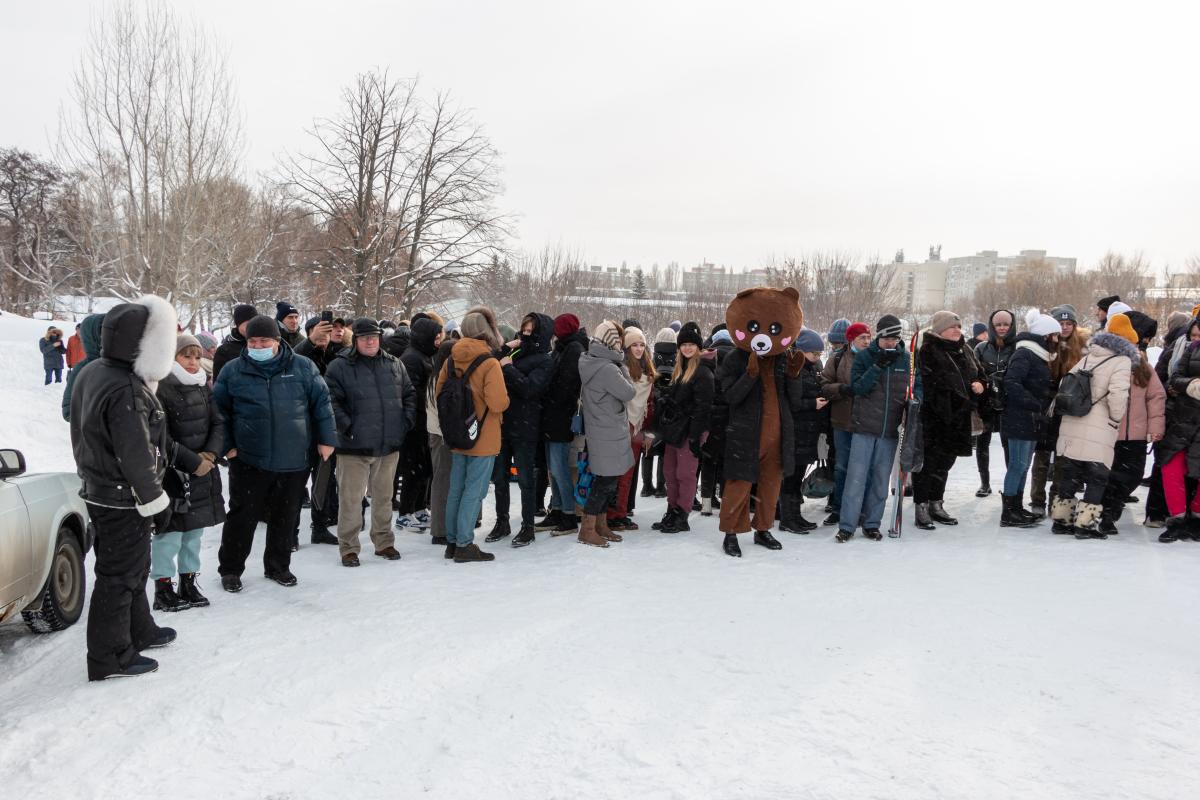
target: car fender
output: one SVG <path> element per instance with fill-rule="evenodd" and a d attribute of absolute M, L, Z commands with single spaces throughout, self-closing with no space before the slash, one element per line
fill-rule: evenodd
<path fill-rule="evenodd" d="M 31 583 L 26 593 L 30 599 L 25 608 L 39 608 L 56 547 L 58 531 L 64 526 L 75 535 L 85 556 L 92 543 L 91 529 L 86 504 L 79 495 L 81 483 L 77 475 L 69 473 L 44 473 L 17 477 L 28 509 L 32 540 Z"/>

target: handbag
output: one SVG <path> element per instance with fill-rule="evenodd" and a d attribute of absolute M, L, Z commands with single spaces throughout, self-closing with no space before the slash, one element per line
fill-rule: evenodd
<path fill-rule="evenodd" d="M 577 458 L 577 482 L 574 489 L 574 500 L 576 505 L 582 508 L 586 505 L 595 476 L 590 471 L 587 451 L 585 447 L 579 451 Z"/>
<path fill-rule="evenodd" d="M 820 499 L 828 497 L 833 493 L 835 485 L 834 476 L 834 471 L 827 461 L 820 461 L 808 474 L 803 480 L 801 486 L 801 492 L 803 496 L 813 499 Z"/>

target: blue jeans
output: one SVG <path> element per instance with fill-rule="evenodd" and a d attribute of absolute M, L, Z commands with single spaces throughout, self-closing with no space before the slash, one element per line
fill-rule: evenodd
<path fill-rule="evenodd" d="M 863 529 L 879 529 L 884 512 L 898 443 L 897 439 L 883 438 L 860 434 L 852 434 L 849 461 L 839 515 L 839 529 L 853 533 L 861 521 Z"/>
<path fill-rule="evenodd" d="M 1009 438 L 1008 443 L 1008 464 L 1004 479 L 1003 492 L 1004 496 L 1015 496 L 1023 498 L 1027 477 L 1037 443 L 1036 440 L 1025 440 Z"/>
<path fill-rule="evenodd" d="M 572 442 L 546 442 L 546 456 L 547 468 L 550 474 L 551 490 L 550 510 L 557 509 L 566 514 L 575 514 L 574 491 L 570 459 Z"/>
<path fill-rule="evenodd" d="M 200 566 L 200 550 L 201 540 L 204 528 L 182 532 L 170 532 L 154 535 L 151 539 L 151 579 L 170 578 L 176 574 L 176 556 L 178 559 L 178 573 L 183 574 L 199 572 Z"/>
<path fill-rule="evenodd" d="M 61 382 L 62 370 L 61 368 L 45 368 L 45 386 L 51 383 L 53 377 L 53 382 Z"/>
<path fill-rule="evenodd" d="M 483 500 L 486 496 L 495 459 L 495 456 L 469 456 L 458 453 L 452 453 L 449 489 L 446 512 L 446 529 L 447 542 L 462 546 L 472 544 L 476 524 Z"/>
<path fill-rule="evenodd" d="M 836 509 L 840 509 L 849 462 L 853 436 L 851 432 L 833 428 L 833 439 L 835 451 L 835 485 L 832 500 L 832 506 Z"/>

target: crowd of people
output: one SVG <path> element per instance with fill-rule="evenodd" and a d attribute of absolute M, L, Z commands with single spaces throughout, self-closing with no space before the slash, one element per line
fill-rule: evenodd
<path fill-rule="evenodd" d="M 482 305 L 451 321 L 427 310 L 400 322 L 341 318 L 327 311 L 302 323 L 296 306 L 280 300 L 272 318 L 248 304 L 234 306 L 228 336 L 182 332 L 170 303 L 151 296 L 84 319 L 66 347 L 55 327 L 42 340 L 47 382 L 55 375 L 52 359 L 73 358 L 62 404 L 96 537 L 96 578 L 88 624 L 88 669 L 91 680 L 150 672 L 157 665 L 140 651 L 170 643 L 176 633 L 155 623 L 145 585 L 153 580 L 153 610 L 172 612 L 210 604 L 197 585 L 203 531 L 221 525 L 217 572 L 225 592 L 239 592 L 258 523 L 265 522 L 264 576 L 283 586 L 296 586 L 290 556 L 300 545 L 301 508 L 311 508 L 309 542 L 337 547 L 341 566 L 359 567 L 364 528 L 377 558 L 399 561 L 396 532 L 422 532 L 456 564 L 493 561 L 476 540 L 490 488 L 497 519 L 482 541 L 526 548 L 544 533 L 607 549 L 635 530 L 638 498 L 666 497 L 666 512 L 648 527 L 665 535 L 689 531 L 694 515 L 719 515 L 725 553 L 739 558 L 741 532 L 769 551 L 783 548 L 771 529 L 797 534 L 836 525 L 835 541 L 880 540 L 889 495 L 912 495 L 914 525 L 925 531 L 958 524 L 945 502 L 948 476 L 959 458 L 976 457 L 980 499 L 993 494 L 989 446 L 998 436 L 1005 458 L 999 525 L 1031 529 L 1049 516 L 1052 532 L 1087 539 L 1113 536 L 1154 452 L 1145 525 L 1164 528 L 1160 542 L 1200 538 L 1200 308 L 1171 315 L 1156 364 L 1146 350 L 1158 338 L 1158 322 L 1111 296 L 1097 302 L 1093 332 L 1070 305 L 1018 315 L 1001 309 L 966 332 L 959 314 L 940 310 L 910 336 L 896 314 L 873 322 L 838 319 L 824 335 L 805 327 L 793 290 L 772 290 L 776 323 L 733 317 L 705 331 L 696 321 L 673 321 L 650 335 L 638 320 L 601 320 L 589 331 L 575 315 L 530 312 L 510 328 Z M 804 517 L 805 497 L 825 499 L 823 524 Z M 510 510 L 515 482 L 520 515 Z M 800 333 L 786 334 L 789 315 Z"/>

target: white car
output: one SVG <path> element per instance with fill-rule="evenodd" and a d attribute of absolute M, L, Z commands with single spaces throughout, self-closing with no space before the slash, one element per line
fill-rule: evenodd
<path fill-rule="evenodd" d="M 92 535 L 85 503 L 79 496 L 80 480 L 74 473 L 25 474 L 25 459 L 18 450 L 0 448 L 0 623 L 9 620 L 19 612 L 32 630 L 40 633 L 65 629 L 76 622 L 82 614 L 86 589 L 84 554 L 90 549 Z"/>

